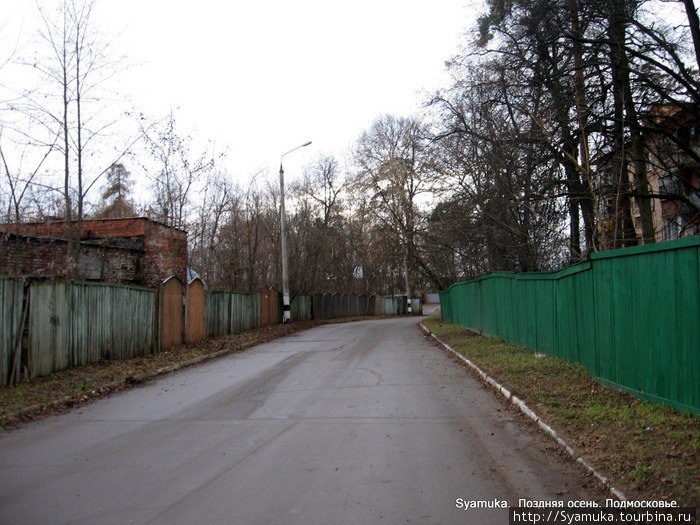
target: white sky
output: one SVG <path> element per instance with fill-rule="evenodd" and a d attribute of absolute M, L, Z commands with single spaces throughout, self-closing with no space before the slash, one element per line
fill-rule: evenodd
<path fill-rule="evenodd" d="M 116 36 L 111 52 L 126 56 L 131 66 L 117 77 L 119 89 L 127 93 L 137 108 L 152 117 L 164 116 L 172 106 L 182 131 L 196 130 L 198 138 L 214 140 L 220 149 L 228 147 L 227 169 L 241 182 L 261 169 L 277 172 L 281 154 L 311 139 L 313 144 L 285 158 L 285 171 L 292 177 L 321 152 L 342 155 L 375 118 L 385 113 L 407 115 L 416 112 L 425 98 L 420 93 L 434 91 L 444 80 L 444 62 L 455 54 L 476 14 L 470 0 L 356 0 L 347 3 L 322 0 L 232 0 L 97 0 L 95 23 Z M 36 24 L 36 4 L 28 0 L 3 0 L 3 20 L 0 24 L 0 38 L 4 39 L 5 49 L 28 41 Z"/>

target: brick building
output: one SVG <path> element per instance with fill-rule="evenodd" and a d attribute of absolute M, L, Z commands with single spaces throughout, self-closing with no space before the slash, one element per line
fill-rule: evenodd
<path fill-rule="evenodd" d="M 154 287 L 173 274 L 185 282 L 187 267 L 187 235 L 185 231 L 142 217 L 132 218 L 82 220 L 80 232 L 80 244 L 77 267 L 79 279 L 126 283 Z M 66 277 L 68 266 L 70 225 L 65 221 L 42 222 L 0 225 L 0 273 L 20 277 Z"/>
<path fill-rule="evenodd" d="M 649 191 L 653 225 L 657 243 L 700 234 L 700 103 L 688 103 L 677 105 L 658 105 L 644 120 L 645 162 L 645 175 Z M 618 207 L 619 191 L 609 182 L 616 179 L 610 172 L 610 156 L 604 156 L 598 168 L 598 205 L 599 217 L 598 226 L 603 250 L 613 247 L 614 231 L 614 216 Z M 637 197 L 632 199 L 630 211 L 637 237 L 643 239 L 642 216 Z M 638 182 L 634 172 L 634 158 L 630 157 L 628 177 L 630 188 L 633 193 Z M 628 153 L 632 150 L 630 145 Z"/>
<path fill-rule="evenodd" d="M 654 222 L 657 232 L 656 241 L 663 241 L 700 234 L 700 103 L 689 104 L 678 106 L 663 106 L 657 109 L 650 126 L 663 131 L 652 136 L 650 141 L 649 170 L 649 181 L 652 192 L 661 195 L 658 205 L 654 206 Z"/>

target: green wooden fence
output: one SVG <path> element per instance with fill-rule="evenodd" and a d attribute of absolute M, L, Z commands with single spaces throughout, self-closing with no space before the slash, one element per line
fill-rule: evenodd
<path fill-rule="evenodd" d="M 470 281 L 456 283 L 440 294 L 442 315 L 445 320 L 486 335 L 502 338 L 513 344 L 525 346 L 533 350 L 584 365 L 596 379 L 609 386 L 626 390 L 643 398 L 694 413 L 700 412 L 700 236 L 668 242 L 591 254 L 589 260 L 554 273 L 521 274 L 492 273 Z"/>

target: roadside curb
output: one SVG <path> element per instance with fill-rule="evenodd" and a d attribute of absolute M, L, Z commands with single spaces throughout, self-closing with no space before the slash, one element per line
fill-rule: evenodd
<path fill-rule="evenodd" d="M 627 497 L 619 490 L 612 486 L 610 480 L 597 471 L 594 467 L 574 450 L 565 440 L 561 438 L 553 428 L 545 422 L 531 409 L 520 399 L 486 373 L 473 362 L 455 350 L 448 344 L 442 340 L 428 329 L 422 321 L 418 324 L 424 332 L 431 337 L 443 348 L 449 351 L 475 371 L 483 381 L 499 392 L 508 400 L 520 409 L 522 413 L 534 421 L 542 430 L 556 441 L 575 461 L 583 466 L 585 470 L 597 478 L 601 484 L 607 488 L 609 492 L 622 501 L 627 501 Z"/>

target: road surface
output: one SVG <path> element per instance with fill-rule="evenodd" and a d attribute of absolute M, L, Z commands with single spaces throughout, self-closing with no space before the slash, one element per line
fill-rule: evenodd
<path fill-rule="evenodd" d="M 591 499 L 576 468 L 543 449 L 548 443 L 450 357 L 419 332 L 416 318 L 393 318 L 323 326 L 169 375 L 61 415 L 54 416 L 0 436 L 0 523 L 15 524 L 291 524 L 508 523 L 507 509 L 460 510 L 457 499 L 468 501 L 518 500 Z"/>

